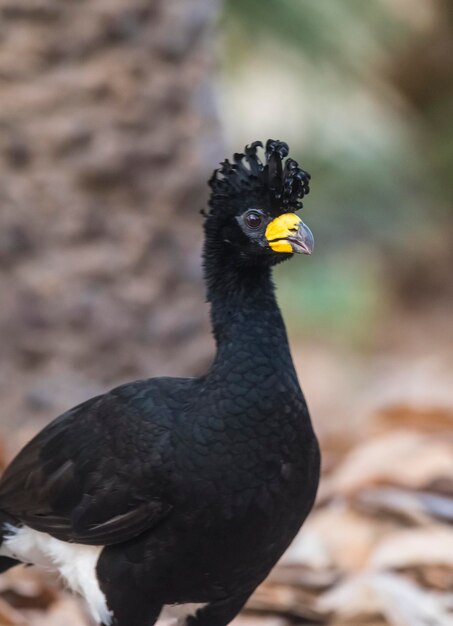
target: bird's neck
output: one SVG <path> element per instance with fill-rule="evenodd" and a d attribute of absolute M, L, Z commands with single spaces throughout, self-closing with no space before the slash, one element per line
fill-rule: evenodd
<path fill-rule="evenodd" d="M 262 357 L 274 360 L 278 352 L 292 369 L 292 364 L 285 327 L 276 299 L 270 267 L 255 266 L 238 268 L 236 264 L 230 262 L 224 258 L 216 263 L 205 264 L 206 280 L 208 288 L 208 300 L 211 304 L 211 315 L 213 331 L 217 346 L 217 363 L 226 359 L 230 362 L 240 356 L 241 349 L 253 349 L 253 353 L 260 353 Z"/>
<path fill-rule="evenodd" d="M 312 429 L 305 402 L 291 356 L 285 326 L 276 300 L 270 267 L 243 267 L 239 272 L 236 265 L 227 262 L 208 263 L 205 256 L 205 266 L 213 329 L 217 347 L 216 356 L 206 376 L 202 378 L 203 384 L 210 385 L 213 403 L 223 407 L 225 418 L 233 429 L 238 428 L 239 433 L 246 422 L 253 425 L 268 419 L 274 424 L 298 423 L 297 432 L 302 432 L 299 427 L 303 424 Z M 280 439 L 276 437 L 273 445 L 278 447 Z"/>

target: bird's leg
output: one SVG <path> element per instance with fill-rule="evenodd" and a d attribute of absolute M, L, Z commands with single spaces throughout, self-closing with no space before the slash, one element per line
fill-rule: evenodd
<path fill-rule="evenodd" d="M 227 626 L 241 610 L 251 594 L 251 592 L 247 592 L 239 595 L 235 595 L 218 601 L 213 602 L 197 610 L 195 615 L 186 617 L 186 626 Z"/>

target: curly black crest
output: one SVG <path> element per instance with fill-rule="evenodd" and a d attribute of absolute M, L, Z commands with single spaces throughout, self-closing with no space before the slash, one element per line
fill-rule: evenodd
<path fill-rule="evenodd" d="M 212 189 L 210 208 L 214 207 L 220 203 L 224 203 L 246 195 L 248 199 L 266 202 L 271 208 L 286 212 L 297 210 L 302 207 L 302 198 L 309 193 L 310 174 L 301 168 L 295 160 L 291 158 L 284 159 L 288 156 L 289 148 L 285 142 L 269 139 L 265 146 L 265 163 L 261 161 L 257 153 L 258 148 L 263 148 L 262 142 L 256 141 L 245 147 L 244 152 L 234 154 L 232 163 L 227 159 L 222 163 L 220 168 L 214 171 L 209 183 Z"/>

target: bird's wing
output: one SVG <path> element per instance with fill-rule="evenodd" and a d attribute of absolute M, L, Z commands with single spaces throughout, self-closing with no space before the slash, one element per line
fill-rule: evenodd
<path fill-rule="evenodd" d="M 155 526 L 169 513 L 171 507 L 163 495 L 165 484 L 165 471 L 162 467 L 162 450 L 166 450 L 170 433 L 164 421 L 154 421 L 153 416 L 157 409 L 165 411 L 165 407 L 158 407 L 150 397 L 143 403 L 133 402 L 135 390 L 131 384 L 129 392 L 117 394 L 113 392 L 92 399 L 67 412 L 51 423 L 26 445 L 7 468 L 0 481 L 0 509 L 14 520 L 65 541 L 97 545 L 104 545 L 124 542 Z"/>

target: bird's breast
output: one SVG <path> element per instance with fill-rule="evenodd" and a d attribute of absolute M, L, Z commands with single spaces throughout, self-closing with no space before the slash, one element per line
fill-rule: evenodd
<path fill-rule="evenodd" d="M 190 449 L 185 449 L 179 460 L 182 466 L 178 474 L 180 481 L 178 493 L 188 507 L 192 507 L 211 520 L 215 517 L 226 520 L 249 519 L 252 512 L 260 516 L 264 522 L 285 510 L 287 516 L 301 516 L 304 503 L 316 489 L 319 476 L 319 462 L 316 439 L 312 431 L 288 422 L 283 424 L 272 424 L 263 429 L 249 424 L 234 428 L 231 423 L 208 434 L 202 426 L 195 424 L 195 431 L 205 434 L 198 438 Z"/>

